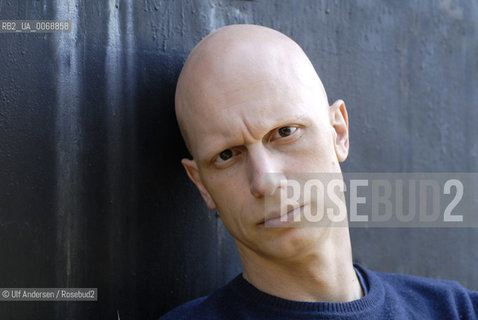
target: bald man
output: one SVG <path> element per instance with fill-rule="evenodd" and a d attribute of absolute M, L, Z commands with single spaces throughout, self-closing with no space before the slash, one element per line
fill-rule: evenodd
<path fill-rule="evenodd" d="M 478 295 L 452 282 L 374 272 L 353 263 L 349 233 L 347 225 L 303 227 L 294 220 L 282 217 L 303 216 L 303 211 L 318 204 L 304 202 L 283 211 L 272 210 L 265 199 L 280 193 L 282 178 L 295 173 L 340 173 L 339 163 L 347 158 L 349 145 L 347 112 L 343 100 L 338 100 L 330 106 L 322 83 L 310 61 L 300 47 L 288 37 L 272 29 L 251 25 L 232 25 L 217 30 L 201 41 L 190 54 L 179 77 L 176 92 L 176 114 L 183 137 L 192 158 L 181 160 L 186 172 L 211 210 L 217 210 L 225 226 L 234 238 L 243 266 L 243 272 L 228 284 L 208 296 L 194 300 L 170 312 L 161 319 L 450 319 L 475 319 L 478 308 Z"/>

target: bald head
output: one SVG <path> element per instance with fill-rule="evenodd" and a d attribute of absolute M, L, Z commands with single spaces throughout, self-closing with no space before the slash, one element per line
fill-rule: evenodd
<path fill-rule="evenodd" d="M 300 47 L 292 40 L 283 34 L 270 28 L 254 25 L 231 25 L 219 29 L 204 38 L 193 50 L 189 56 L 182 70 L 177 85 L 175 101 L 177 119 L 184 139 L 191 154 L 195 157 L 195 149 L 201 138 L 201 133 L 211 120 L 211 116 L 225 108 L 240 106 L 242 102 L 241 98 L 250 94 L 255 90 L 262 90 L 263 102 L 267 103 L 268 96 L 281 93 L 285 90 L 289 90 L 290 95 L 296 94 L 294 88 L 300 86 L 308 88 L 312 91 L 317 93 L 327 100 L 323 86 L 310 61 Z"/>

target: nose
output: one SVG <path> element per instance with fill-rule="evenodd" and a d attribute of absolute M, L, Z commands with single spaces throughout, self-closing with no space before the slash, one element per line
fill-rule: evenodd
<path fill-rule="evenodd" d="M 280 158 L 262 146 L 254 146 L 249 149 L 248 156 L 248 160 L 250 179 L 251 182 L 250 189 L 254 197 L 261 198 L 265 196 L 266 194 L 271 195 L 280 187 L 280 182 L 284 178 L 280 161 Z"/>

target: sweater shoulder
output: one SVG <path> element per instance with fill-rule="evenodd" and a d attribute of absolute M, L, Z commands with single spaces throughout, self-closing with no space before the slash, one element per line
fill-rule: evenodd
<path fill-rule="evenodd" d="M 178 320 L 193 319 L 195 314 L 197 314 L 198 309 L 200 309 L 202 304 L 207 297 L 202 297 L 189 301 L 179 306 L 168 312 L 159 318 L 159 320 Z"/>
<path fill-rule="evenodd" d="M 392 295 L 406 303 L 411 305 L 434 306 L 434 308 L 442 309 L 448 313 L 461 314 L 478 314 L 478 291 L 473 291 L 466 288 L 456 281 L 427 278 L 419 276 L 397 274 L 377 272 L 375 274 L 380 278 L 387 294 Z"/>
<path fill-rule="evenodd" d="M 436 292 L 461 293 L 476 293 L 464 287 L 456 281 L 437 279 L 424 277 L 420 276 L 391 273 L 379 272 L 374 273 L 387 285 L 391 285 L 395 288 L 401 289 L 402 288 L 409 290 L 412 289 L 430 291 Z"/>
<path fill-rule="evenodd" d="M 227 314 L 229 306 L 227 303 L 233 302 L 231 295 L 231 287 L 238 277 L 224 286 L 215 290 L 215 291 L 208 296 L 201 297 L 190 301 L 184 304 L 179 306 L 162 316 L 159 320 L 180 320 L 193 319 L 202 320 L 219 319 L 224 318 L 224 314 Z"/>

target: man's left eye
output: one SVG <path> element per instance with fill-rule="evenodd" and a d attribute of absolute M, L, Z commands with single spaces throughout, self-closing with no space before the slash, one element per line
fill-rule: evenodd
<path fill-rule="evenodd" d="M 278 129 L 274 134 L 274 138 L 278 138 L 285 137 L 292 135 L 297 129 L 297 127 L 290 126 L 286 126 Z"/>

